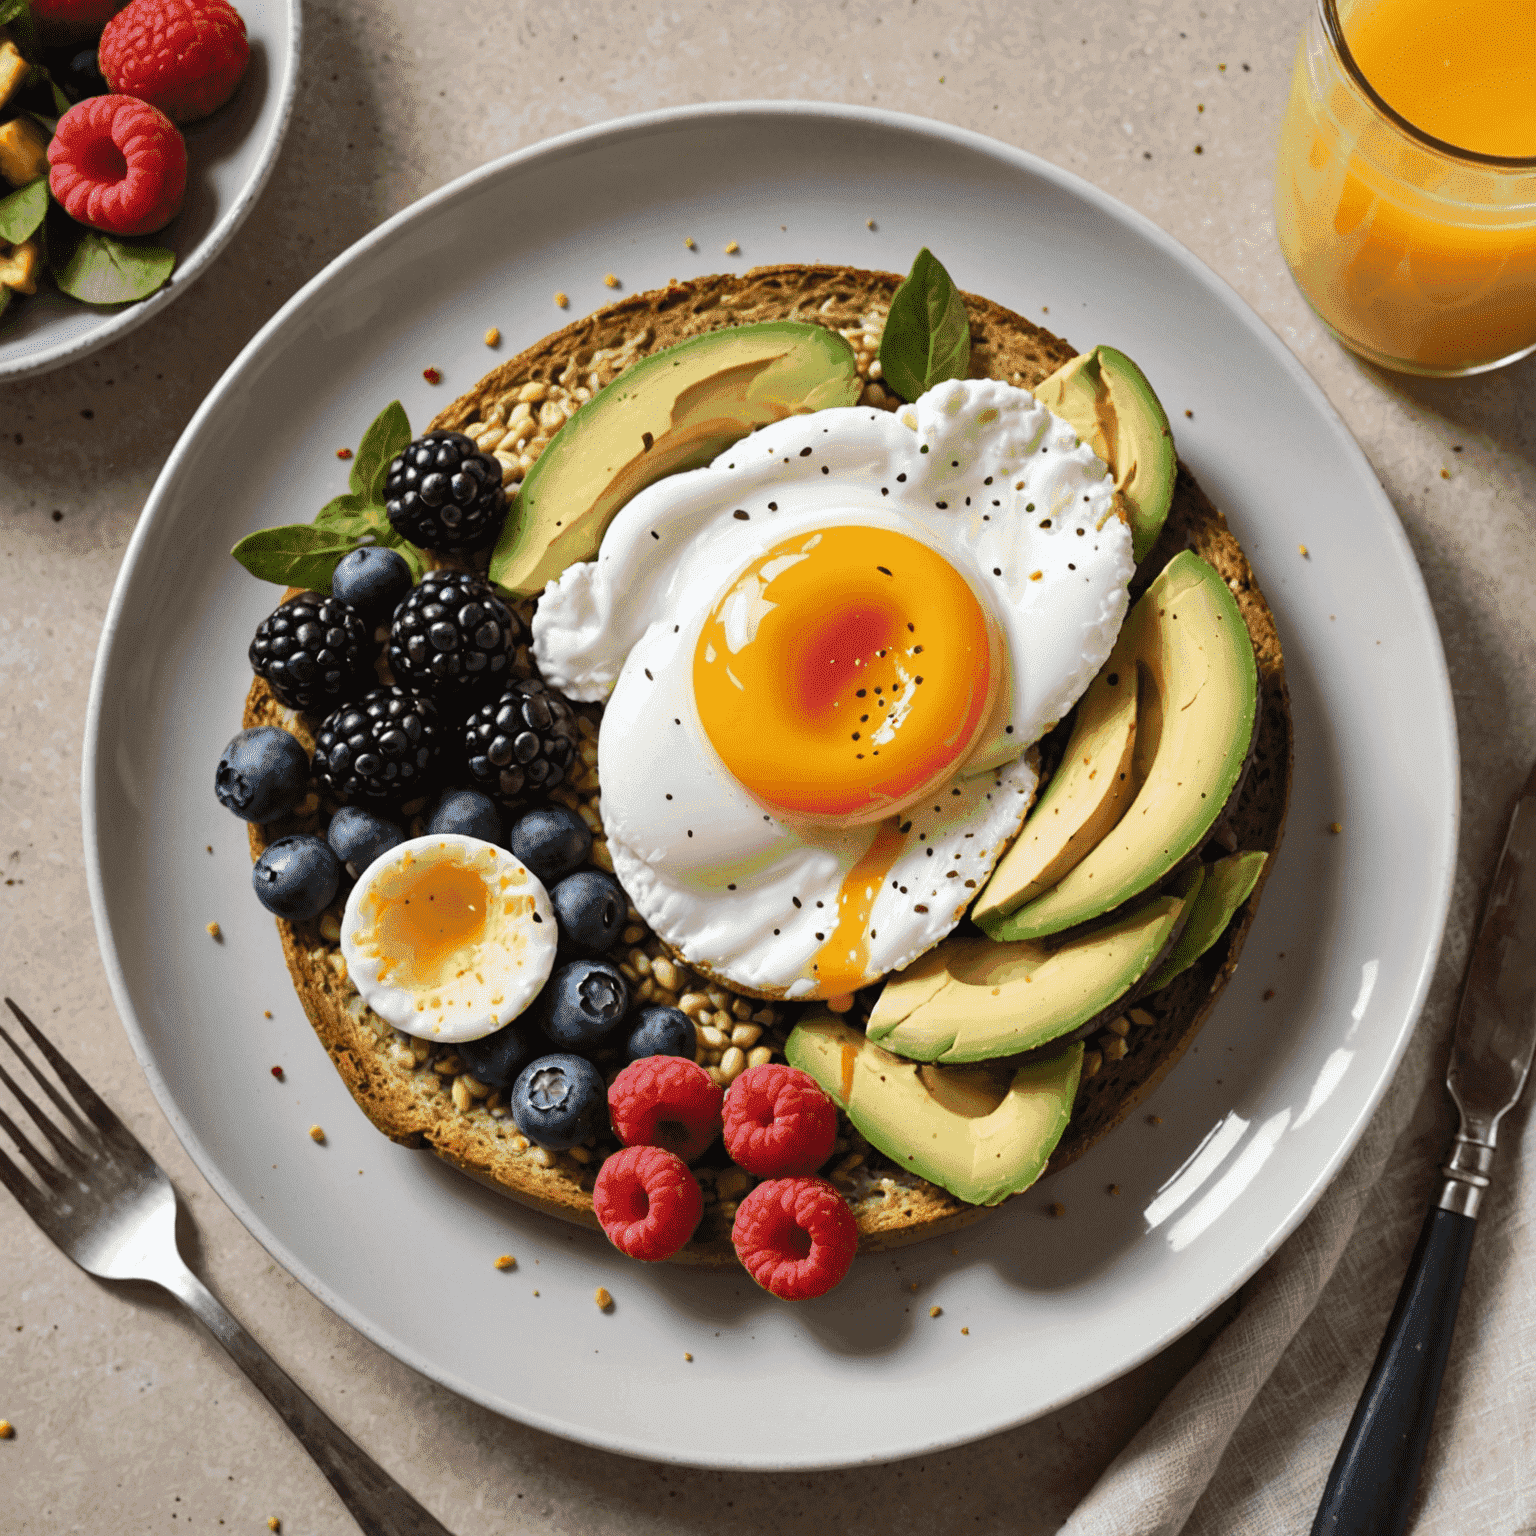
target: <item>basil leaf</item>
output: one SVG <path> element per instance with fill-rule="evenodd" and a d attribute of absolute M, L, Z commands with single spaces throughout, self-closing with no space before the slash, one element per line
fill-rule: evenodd
<path fill-rule="evenodd" d="M 329 529 L 307 524 L 296 524 L 261 530 L 240 540 L 230 552 L 254 576 L 285 586 L 294 586 L 321 593 L 330 593 L 333 570 L 342 557 L 357 545 L 357 540 Z"/>
<path fill-rule="evenodd" d="M 384 485 L 390 464 L 409 446 L 412 436 L 408 417 L 397 399 L 390 403 L 370 425 L 363 435 L 350 474 L 351 491 L 382 506 Z"/>
<path fill-rule="evenodd" d="M 0 0 L 0 25 L 9 25 L 23 19 L 30 20 L 30 8 L 27 0 Z"/>
<path fill-rule="evenodd" d="M 55 108 L 60 117 L 70 110 L 72 104 L 70 100 L 50 74 L 47 79 L 51 92 Z"/>
<path fill-rule="evenodd" d="M 345 494 L 334 498 L 320 509 L 314 520 L 315 526 L 330 529 L 335 532 L 355 532 L 359 535 L 374 533 L 376 522 L 369 504 L 362 497 L 355 494 Z"/>
<path fill-rule="evenodd" d="M 419 582 L 426 570 L 426 561 L 421 550 L 404 539 L 385 518 L 382 528 L 375 530 L 375 539 L 378 544 L 394 549 L 404 558 L 412 571 L 413 581 Z"/>
<path fill-rule="evenodd" d="M 878 353 L 884 382 L 909 402 L 945 379 L 966 377 L 969 371 L 970 333 L 964 303 L 943 265 L 924 247 L 918 254 L 908 275 L 894 293 Z"/>
<path fill-rule="evenodd" d="M 36 232 L 47 214 L 49 198 L 47 176 L 41 176 L 0 200 L 0 239 L 13 245 L 20 244 Z"/>
<path fill-rule="evenodd" d="M 175 264 L 174 252 L 157 246 L 133 244 L 87 229 L 67 258 L 54 266 L 54 275 L 60 289 L 71 296 L 92 304 L 118 304 L 142 299 L 163 285 Z"/>

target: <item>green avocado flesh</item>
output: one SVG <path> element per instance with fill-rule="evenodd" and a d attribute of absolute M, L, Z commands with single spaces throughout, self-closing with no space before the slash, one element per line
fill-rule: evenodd
<path fill-rule="evenodd" d="M 1178 894 L 1156 897 L 1117 922 L 1052 948 L 1029 940 L 1000 944 L 984 937 L 951 937 L 886 983 L 868 1022 L 868 1037 L 905 1058 L 950 1063 L 977 1061 L 1032 1050 L 1095 1019 L 1123 997 L 1167 953 L 1189 905 Z"/>
<path fill-rule="evenodd" d="M 1146 990 L 1156 990 L 1165 986 L 1202 956 L 1219 938 L 1240 906 L 1248 899 L 1268 858 L 1265 852 L 1243 852 L 1234 854 L 1205 866 L 1205 878 L 1197 894 L 1184 927 L 1171 951 L 1151 979 Z"/>
<path fill-rule="evenodd" d="M 1036 1182 L 1067 1125 L 1078 1085 L 1083 1047 L 1076 1042 L 1052 1057 L 1010 1070 L 995 1066 L 943 1067 L 906 1061 L 887 1052 L 828 1012 L 809 1014 L 793 1030 L 785 1050 L 789 1063 L 815 1078 L 869 1142 L 900 1165 L 973 1205 L 994 1205 Z"/>
<path fill-rule="evenodd" d="M 1236 604 L 1218 573 L 1190 550 L 1172 559 L 1129 613 L 1105 671 L 1139 671 L 1138 716 L 1133 771 L 1140 784 L 1133 802 L 1099 844 L 1052 888 L 1008 914 L 988 916 L 979 925 L 997 941 L 1044 937 L 1108 912 L 1150 888 L 1201 846 L 1241 778 L 1254 736 L 1257 698 L 1257 670 L 1249 637 Z"/>
<path fill-rule="evenodd" d="M 561 428 L 527 476 L 491 557 L 490 577 L 498 586 L 519 596 L 536 595 L 571 563 L 594 557 L 612 516 L 637 492 L 669 474 L 702 466 L 751 431 L 789 416 L 856 403 L 862 387 L 852 349 L 840 335 L 815 324 L 774 321 L 706 333 L 637 362 L 587 403 Z"/>
<path fill-rule="evenodd" d="M 1038 401 L 1070 424 L 1078 434 L 1110 468 L 1132 530 L 1134 558 L 1139 564 L 1157 541 L 1171 505 L 1177 467 L 1173 439 L 1166 413 L 1143 373 L 1131 359 L 1112 348 L 1100 346 L 1071 360 L 1032 391 Z"/>
<path fill-rule="evenodd" d="M 1106 666 L 1096 677 L 1079 704 L 1071 735 L 1059 765 L 971 911 L 975 922 L 1005 915 L 1056 884 L 1106 836 L 1129 806 L 1138 786 L 1134 773 L 1138 690 L 1136 669 Z"/>

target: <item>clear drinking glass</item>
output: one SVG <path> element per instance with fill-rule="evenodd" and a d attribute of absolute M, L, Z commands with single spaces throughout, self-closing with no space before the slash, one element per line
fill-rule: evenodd
<path fill-rule="evenodd" d="M 1373 0 L 1319 0 L 1300 41 L 1279 149 L 1276 177 L 1276 225 L 1281 249 L 1303 294 L 1338 340 L 1371 361 L 1395 370 L 1434 376 L 1464 375 L 1497 367 L 1536 350 L 1536 158 L 1477 153 L 1434 138 L 1392 108 L 1366 77 L 1345 40 L 1351 17 Z M 1488 56 L 1497 58 L 1502 39 L 1486 37 Z"/>

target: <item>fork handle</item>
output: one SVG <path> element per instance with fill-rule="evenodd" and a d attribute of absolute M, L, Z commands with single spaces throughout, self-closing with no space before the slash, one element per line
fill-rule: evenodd
<path fill-rule="evenodd" d="M 367 1536 L 453 1536 L 450 1532 L 354 1442 L 281 1369 L 230 1312 L 183 1263 L 155 1277 L 202 1322 L 267 1399 L 309 1453 Z"/>

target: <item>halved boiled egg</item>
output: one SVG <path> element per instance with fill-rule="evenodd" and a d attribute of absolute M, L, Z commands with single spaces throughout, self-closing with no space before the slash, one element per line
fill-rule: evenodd
<path fill-rule="evenodd" d="M 458 834 L 433 834 L 405 841 L 371 864 L 348 896 L 341 928 L 341 946 L 351 980 L 373 1012 L 404 1033 L 449 1043 L 481 1038 L 510 1023 L 533 1001 L 552 971 L 558 935 L 556 919 L 544 884 L 509 852 L 480 839 Z"/>

